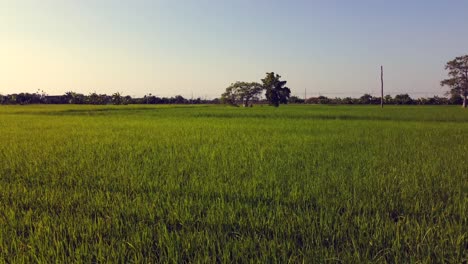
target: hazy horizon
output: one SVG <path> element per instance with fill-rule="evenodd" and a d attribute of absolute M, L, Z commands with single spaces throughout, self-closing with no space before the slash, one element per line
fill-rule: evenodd
<path fill-rule="evenodd" d="M 260 81 L 269 70 L 279 73 L 287 81 L 293 95 L 303 97 L 306 88 L 308 96 L 326 95 L 332 97 L 360 96 L 365 93 L 378 94 L 380 86 L 380 64 L 385 66 L 385 94 L 407 93 L 415 97 L 442 95 L 447 90 L 440 88 L 439 81 L 446 77 L 444 66 L 447 61 L 468 52 L 468 35 L 464 33 L 464 26 L 468 25 L 468 2 L 460 0 L 446 1 L 344 1 L 292 1 L 242 0 L 233 2 L 209 0 L 191 1 L 159 1 L 141 0 L 121 2 L 106 0 L 97 1 L 23 0 L 0 0 L 0 93 L 36 92 L 39 88 L 52 95 L 73 91 L 87 94 L 91 92 L 106 93 L 121 92 L 126 95 L 139 96 L 149 93 L 160 96 L 218 97 L 230 83 L 237 81 Z"/>

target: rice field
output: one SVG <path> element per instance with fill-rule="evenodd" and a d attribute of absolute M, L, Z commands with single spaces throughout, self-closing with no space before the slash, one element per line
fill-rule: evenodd
<path fill-rule="evenodd" d="M 237 108 L 221 106 L 72 106 L 33 105 L 29 106 L 0 106 L 0 263 L 139 263 L 143 262 L 190 263 L 466 263 L 468 259 L 468 111 L 454 106 L 388 106 L 382 110 L 376 106 L 300 106 Z"/>

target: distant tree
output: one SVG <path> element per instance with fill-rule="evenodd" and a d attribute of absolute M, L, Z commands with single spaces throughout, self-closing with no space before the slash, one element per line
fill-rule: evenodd
<path fill-rule="evenodd" d="M 31 103 L 35 104 L 39 104 L 46 103 L 47 101 L 47 93 L 43 90 L 38 89 L 36 93 L 32 94 L 32 96 Z"/>
<path fill-rule="evenodd" d="M 109 96 L 105 94 L 98 94 L 94 92 L 89 95 L 87 99 L 87 103 L 97 105 L 102 105 L 107 104 L 112 101 L 112 97 Z"/>
<path fill-rule="evenodd" d="M 183 104 L 188 103 L 188 100 L 183 97 L 184 96 L 178 95 L 176 96 L 172 99 L 173 103 L 178 104 Z"/>
<path fill-rule="evenodd" d="M 170 100 L 170 98 L 164 97 L 160 98 L 158 99 L 160 99 L 159 102 L 161 104 L 167 104 L 171 103 Z"/>
<path fill-rule="evenodd" d="M 10 94 L 6 96 L 6 99 L 4 99 L 4 103 L 7 104 L 16 104 L 16 94 Z"/>
<path fill-rule="evenodd" d="M 149 94 L 144 96 L 144 98 L 146 102 L 146 104 L 149 104 L 150 102 L 150 98 L 153 98 L 151 97 L 155 98 L 154 97 L 150 92 Z"/>
<path fill-rule="evenodd" d="M 144 96 L 143 101 L 144 103 L 149 104 L 161 104 L 162 102 L 161 98 L 155 96 L 150 93 L 150 94 Z"/>
<path fill-rule="evenodd" d="M 448 74 L 449 78 L 441 81 L 441 86 L 447 86 L 451 89 L 450 91 L 452 95 L 458 94 L 463 100 L 462 104 L 463 108 L 467 108 L 468 86 L 468 54 L 463 56 L 457 57 L 453 60 L 446 63 L 445 69 L 448 70 Z"/>
<path fill-rule="evenodd" d="M 28 93 L 22 93 L 18 94 L 13 94 L 11 97 L 13 105 L 14 104 L 18 104 L 22 105 L 29 104 L 38 104 L 44 102 L 42 101 L 42 97 L 40 94 L 36 93 L 32 94 Z"/>
<path fill-rule="evenodd" d="M 440 97 L 436 95 L 437 96 L 426 98 L 419 98 L 413 101 L 417 104 L 420 105 L 445 105 L 449 104 L 449 100 L 448 99 L 444 97 Z"/>
<path fill-rule="evenodd" d="M 71 91 L 70 91 L 68 92 L 67 92 L 62 96 L 64 100 L 65 101 L 67 102 L 65 103 L 72 104 L 73 102 L 73 100 L 75 96 L 75 93 Z"/>
<path fill-rule="evenodd" d="M 78 93 L 70 91 L 68 92 L 66 92 L 64 96 L 63 94 L 63 97 L 65 101 L 64 103 L 73 104 L 82 104 L 86 103 L 86 99 L 85 95 Z"/>
<path fill-rule="evenodd" d="M 325 96 L 319 96 L 317 99 L 319 104 L 329 104 L 331 101 L 332 100 Z"/>
<path fill-rule="evenodd" d="M 427 103 L 425 104 L 434 105 L 444 105 L 448 104 L 448 99 L 443 97 L 435 96 L 431 98 L 427 98 Z"/>
<path fill-rule="evenodd" d="M 300 98 L 296 96 L 292 96 L 289 98 L 289 102 L 292 103 L 300 104 L 304 103 L 305 100 Z"/>
<path fill-rule="evenodd" d="M 407 94 L 398 94 L 400 95 L 396 95 L 394 99 L 394 103 L 398 105 L 413 104 L 413 99 Z"/>
<path fill-rule="evenodd" d="M 76 104 L 85 104 L 86 102 L 86 96 L 83 94 L 79 93 L 75 93 L 75 98 L 74 96 L 73 102 Z"/>
<path fill-rule="evenodd" d="M 263 87 L 266 91 L 266 97 L 270 105 L 277 107 L 281 104 L 287 104 L 290 96 L 291 90 L 287 87 L 285 87 L 287 81 L 280 81 L 281 76 L 272 72 L 266 74 L 266 77 L 262 81 Z"/>
<path fill-rule="evenodd" d="M 106 105 L 104 104 L 108 104 L 112 102 L 112 96 L 109 96 L 105 94 L 100 94 L 99 97 L 99 104 Z"/>
<path fill-rule="evenodd" d="M 88 103 L 91 104 L 95 104 L 93 105 L 99 104 L 99 95 L 96 93 L 91 93 L 88 97 Z"/>
<path fill-rule="evenodd" d="M 202 100 L 199 96 L 198 98 L 194 99 L 191 100 L 191 103 L 194 104 L 202 104 Z"/>
<path fill-rule="evenodd" d="M 391 104 L 393 103 L 393 99 L 391 95 L 386 95 L 384 98 L 384 103 L 387 104 Z"/>
<path fill-rule="evenodd" d="M 372 99 L 373 99 L 372 95 L 368 94 L 365 94 L 359 98 L 361 104 L 370 104 L 372 103 Z"/>
<path fill-rule="evenodd" d="M 420 105 L 424 105 L 429 104 L 429 100 L 426 98 L 419 98 L 415 100 L 414 99 L 415 104 Z"/>
<path fill-rule="evenodd" d="M 347 98 L 343 98 L 341 101 L 342 104 L 353 104 L 354 102 L 353 103 L 353 98 L 349 97 L 345 97 Z"/>
<path fill-rule="evenodd" d="M 117 92 L 112 95 L 112 99 L 111 99 L 113 104 L 115 105 L 119 105 L 123 104 L 123 99 L 124 99 L 120 93 L 118 92 Z"/>
<path fill-rule="evenodd" d="M 324 96 L 321 96 L 317 97 L 313 97 L 307 98 L 306 103 L 307 104 L 330 104 L 332 99 L 327 98 L 329 97 Z"/>
<path fill-rule="evenodd" d="M 131 104 L 133 103 L 133 99 L 130 95 L 126 95 L 128 96 L 123 97 L 123 104 L 128 105 L 126 104 Z"/>
<path fill-rule="evenodd" d="M 263 86 L 261 84 L 254 82 L 237 82 L 230 85 L 222 95 L 221 100 L 225 103 L 233 105 L 241 104 L 245 107 L 248 107 L 251 100 L 257 99 L 263 90 Z"/>

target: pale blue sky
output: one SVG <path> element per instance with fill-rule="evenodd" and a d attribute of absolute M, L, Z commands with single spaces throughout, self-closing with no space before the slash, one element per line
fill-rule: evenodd
<path fill-rule="evenodd" d="M 387 94 L 407 92 L 417 97 L 444 93 L 438 83 L 445 77 L 444 64 L 453 57 L 468 53 L 468 0 L 413 1 L 393 0 L 340 0 L 307 1 L 245 0 L 231 1 L 209 0 L 152 0 L 114 1 L 102 0 L 0 0 L 0 93 L 31 92 L 41 89 L 50 94 L 62 94 L 67 91 L 109 93 L 118 91 L 135 96 L 151 93 L 163 96 L 182 95 L 187 96 L 216 97 L 231 83 L 237 81 L 259 81 L 267 71 L 276 71 L 286 79 L 294 94 L 303 96 L 305 88 L 310 96 L 322 95 L 345 97 L 379 92 L 379 66 L 384 64 Z"/>

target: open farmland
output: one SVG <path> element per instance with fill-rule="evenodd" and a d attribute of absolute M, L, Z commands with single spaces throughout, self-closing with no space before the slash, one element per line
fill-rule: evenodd
<path fill-rule="evenodd" d="M 467 261 L 468 233 L 468 112 L 458 107 L 404 107 L 390 106 L 382 110 L 374 106 L 299 106 L 239 108 L 216 106 L 4 106 L 0 107 L 0 262 L 189 262 L 342 262 L 445 262 L 458 263 Z"/>

